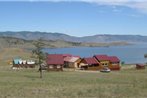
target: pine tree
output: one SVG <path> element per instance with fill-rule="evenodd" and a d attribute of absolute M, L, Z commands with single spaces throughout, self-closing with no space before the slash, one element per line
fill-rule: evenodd
<path fill-rule="evenodd" d="M 45 59 L 45 55 L 43 51 L 41 50 L 44 48 L 45 44 L 44 44 L 42 39 L 40 38 L 39 40 L 34 43 L 35 49 L 32 50 L 33 56 L 34 57 L 36 58 L 36 64 L 39 66 L 40 78 L 42 78 L 42 68 L 41 64 L 43 63 Z"/>

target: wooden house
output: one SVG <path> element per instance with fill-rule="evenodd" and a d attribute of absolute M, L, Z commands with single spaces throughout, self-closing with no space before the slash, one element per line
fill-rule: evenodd
<path fill-rule="evenodd" d="M 63 55 L 61 54 L 48 54 L 47 57 L 46 62 L 47 66 L 47 70 L 50 71 L 63 71 L 63 67 L 64 63 Z"/>
<path fill-rule="evenodd" d="M 93 57 L 99 62 L 102 67 L 107 67 L 111 64 L 110 63 L 109 59 L 107 55 L 94 55 Z"/>
<path fill-rule="evenodd" d="M 109 67 L 108 65 L 109 69 L 114 70 L 120 70 L 120 61 L 118 57 L 114 56 L 108 56 L 110 63 Z"/>
<path fill-rule="evenodd" d="M 92 57 L 96 58 L 96 59 L 100 64 L 102 67 L 102 68 L 107 67 L 111 70 L 120 70 L 120 59 L 119 61 L 118 57 L 114 56 L 100 55 L 95 55 Z"/>
<path fill-rule="evenodd" d="M 68 56 L 64 58 L 64 67 L 69 68 L 78 68 L 78 64 L 81 60 L 79 56 Z"/>
<path fill-rule="evenodd" d="M 89 58 L 84 58 L 80 61 L 79 66 L 79 68 L 86 70 L 97 70 L 101 69 L 101 67 L 98 61 L 93 57 L 87 57 Z"/>
<path fill-rule="evenodd" d="M 145 65 L 143 64 L 136 64 L 136 69 L 145 69 Z"/>

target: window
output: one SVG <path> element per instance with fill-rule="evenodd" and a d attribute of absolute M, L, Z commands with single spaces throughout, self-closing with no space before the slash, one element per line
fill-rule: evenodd
<path fill-rule="evenodd" d="M 53 65 L 50 65 L 49 68 L 52 69 L 53 69 Z"/>
<path fill-rule="evenodd" d="M 102 63 L 103 66 L 108 66 L 108 63 Z"/>
<path fill-rule="evenodd" d="M 109 64 L 105 63 L 105 67 L 106 66 Z"/>
<path fill-rule="evenodd" d="M 61 68 L 61 66 L 59 65 L 57 65 L 57 68 Z"/>

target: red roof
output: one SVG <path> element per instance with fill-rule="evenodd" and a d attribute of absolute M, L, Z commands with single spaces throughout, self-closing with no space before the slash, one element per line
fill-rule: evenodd
<path fill-rule="evenodd" d="M 106 55 L 94 55 L 95 58 L 100 61 L 108 60 L 109 62 L 109 57 Z"/>
<path fill-rule="evenodd" d="M 81 58 L 79 57 L 72 56 L 70 57 L 66 57 L 65 56 L 64 61 L 69 62 L 75 62 L 79 59 Z"/>
<path fill-rule="evenodd" d="M 62 54 L 64 58 L 65 57 L 71 57 L 73 55 L 69 54 Z"/>
<path fill-rule="evenodd" d="M 136 64 L 136 66 L 142 67 L 146 66 L 143 64 Z"/>
<path fill-rule="evenodd" d="M 90 57 L 88 58 L 84 58 L 84 60 L 85 60 L 87 64 L 100 64 L 94 59 L 96 58 Z"/>
<path fill-rule="evenodd" d="M 109 56 L 110 63 L 111 62 L 119 62 L 121 61 L 117 58 L 119 57 L 113 56 Z"/>
<path fill-rule="evenodd" d="M 64 64 L 63 55 L 61 54 L 49 54 L 47 57 L 47 64 L 52 64 L 57 65 L 58 64 L 63 65 Z"/>
<path fill-rule="evenodd" d="M 79 56 L 71 56 L 73 57 L 82 58 Z"/>

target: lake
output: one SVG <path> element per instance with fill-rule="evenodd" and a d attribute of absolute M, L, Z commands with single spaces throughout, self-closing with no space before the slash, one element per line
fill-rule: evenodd
<path fill-rule="evenodd" d="M 120 60 L 125 62 L 126 63 L 146 63 L 147 61 L 147 59 L 144 58 L 144 54 L 146 54 L 147 52 L 147 43 L 137 43 L 137 44 L 125 46 L 118 46 L 102 47 L 83 47 L 67 48 L 60 48 L 50 49 L 48 48 L 44 49 L 44 51 L 50 54 L 69 54 L 78 55 L 82 57 L 88 57 L 92 56 L 96 54 L 106 54 L 112 56 L 116 56 L 121 59 Z"/>

